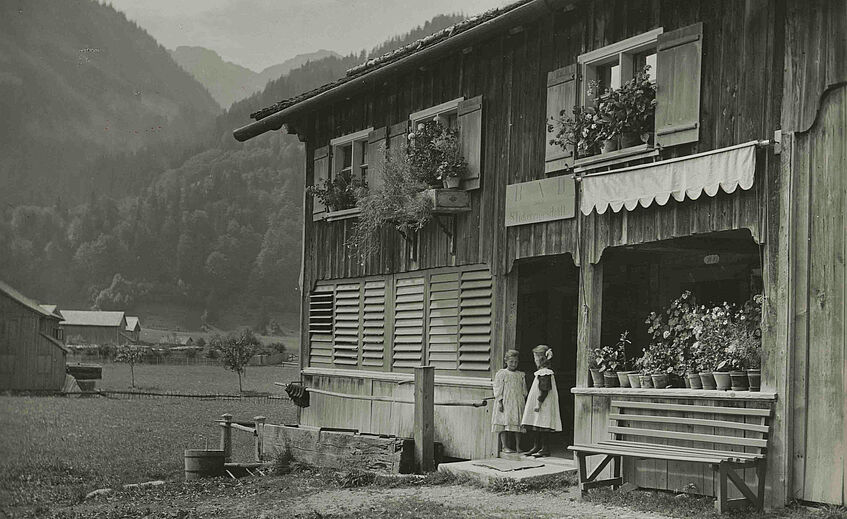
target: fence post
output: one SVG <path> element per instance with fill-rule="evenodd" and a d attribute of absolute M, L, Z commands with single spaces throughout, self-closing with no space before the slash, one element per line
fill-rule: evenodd
<path fill-rule="evenodd" d="M 424 473 L 431 472 L 435 469 L 434 464 L 434 366 L 420 366 L 415 368 L 414 405 L 415 409 L 414 420 L 414 438 L 415 460 L 420 472 Z"/>
<path fill-rule="evenodd" d="M 264 428 L 266 417 L 262 416 L 255 416 L 254 419 L 254 425 L 256 433 L 255 448 L 255 457 L 257 462 L 261 462 L 263 458 L 263 446 Z"/>
<path fill-rule="evenodd" d="M 221 415 L 224 422 L 221 426 L 222 427 L 221 434 L 221 448 L 224 452 L 224 458 L 226 463 L 231 462 L 232 447 L 231 436 L 232 427 L 231 429 L 232 415 L 228 413 Z"/>

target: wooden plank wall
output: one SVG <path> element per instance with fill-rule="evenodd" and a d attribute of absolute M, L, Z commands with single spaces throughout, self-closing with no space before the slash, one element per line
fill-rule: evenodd
<path fill-rule="evenodd" d="M 3 321 L 0 331 L 0 390 L 60 390 L 65 383 L 65 352 L 39 334 L 43 326 L 40 316 L 8 298 L 4 294 L 0 294 L 0 317 Z"/>
<path fill-rule="evenodd" d="M 709 465 L 659 460 L 645 460 L 625 459 L 623 469 L 624 481 L 633 483 L 642 488 L 668 490 L 714 496 L 718 477 Z M 716 392 L 715 398 L 663 398 L 659 397 L 593 395 L 575 394 L 575 408 L 585 419 L 579 422 L 575 431 L 575 443 L 589 443 L 611 439 L 608 428 L 611 399 L 664 403 L 679 403 L 695 405 L 758 408 L 768 408 L 774 402 L 764 398 L 760 400 L 723 398 Z M 747 483 L 753 489 L 756 482 L 755 470 L 744 470 L 742 475 Z M 647 429 L 668 428 L 667 424 L 639 423 L 637 427 Z M 656 415 L 659 411 L 627 409 L 627 413 Z M 602 460 L 602 456 L 589 457 L 589 472 Z M 693 430 L 691 426 L 680 425 L 673 428 L 681 432 L 699 432 L 703 429 Z M 719 434 L 744 436 L 745 432 L 721 429 Z M 713 416 L 697 413 L 682 415 L 686 417 L 709 419 Z M 731 498 L 743 497 L 733 485 L 729 485 Z M 640 437 L 636 440 L 656 443 L 667 443 L 663 440 L 656 438 L 647 439 Z M 702 443 L 684 442 L 677 445 L 689 444 L 702 448 L 716 448 Z M 720 449 L 741 450 L 745 448 L 719 445 Z M 611 477 L 611 469 L 607 467 L 601 477 Z M 732 416 L 720 415 L 715 419 L 734 420 Z M 780 461 L 769 458 L 769 463 Z"/>
<path fill-rule="evenodd" d="M 347 399 L 313 393 L 311 397 L 311 405 L 301 411 L 300 423 L 307 426 L 349 428 L 368 433 L 387 434 L 410 439 L 413 435 L 414 419 L 414 405 Z M 476 459 L 496 456 L 496 435 L 490 432 L 490 408 L 435 406 L 435 441 L 443 444 L 445 455 L 459 458 Z M 308 387 L 347 394 L 391 397 L 401 400 L 414 400 L 412 383 L 401 384 L 391 381 L 354 377 L 303 375 Z M 437 383 L 435 389 L 435 401 L 460 400 L 480 400 L 491 395 L 491 388 Z"/>

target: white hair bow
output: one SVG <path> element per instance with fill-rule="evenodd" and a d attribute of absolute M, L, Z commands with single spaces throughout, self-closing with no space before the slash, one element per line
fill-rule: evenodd
<path fill-rule="evenodd" d="M 551 360 L 553 356 L 553 352 L 552 349 L 548 349 L 545 353 L 546 358 L 549 360 Z"/>

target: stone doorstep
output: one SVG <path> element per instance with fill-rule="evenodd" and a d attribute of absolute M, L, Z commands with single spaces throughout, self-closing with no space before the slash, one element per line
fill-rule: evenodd
<path fill-rule="evenodd" d="M 519 460 L 534 463 L 544 463 L 543 467 L 529 468 L 504 472 L 486 467 L 475 466 L 474 464 L 484 460 L 477 460 L 438 464 L 438 471 L 452 474 L 458 476 L 466 476 L 487 484 L 500 479 L 507 479 L 515 481 L 529 481 L 569 472 L 577 472 L 577 466 L 573 461 L 563 458 L 536 458 L 517 455 Z M 516 459 L 511 457 L 507 459 Z"/>

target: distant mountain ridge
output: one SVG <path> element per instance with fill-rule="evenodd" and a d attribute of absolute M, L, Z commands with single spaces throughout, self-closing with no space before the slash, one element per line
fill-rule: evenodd
<path fill-rule="evenodd" d="M 233 103 L 263 90 L 269 81 L 278 79 L 292 70 L 312 61 L 316 61 L 329 57 L 341 57 L 337 53 L 327 50 L 321 50 L 305 54 L 301 54 L 258 72 L 225 60 L 213 50 L 197 46 L 180 46 L 169 52 L 175 61 L 203 85 L 222 108 L 229 108 Z"/>

